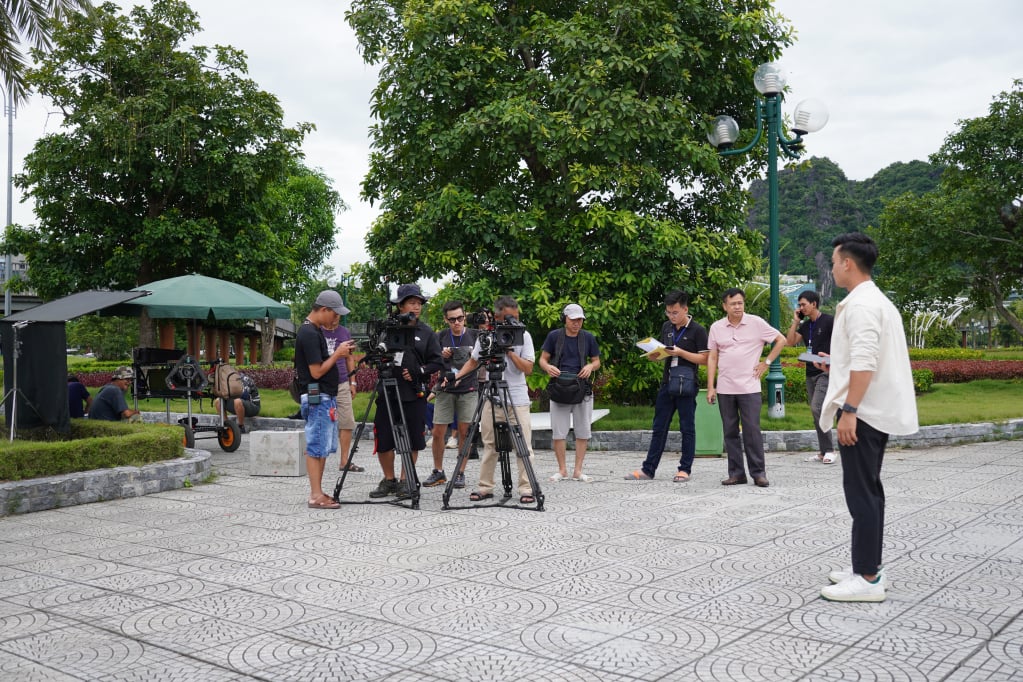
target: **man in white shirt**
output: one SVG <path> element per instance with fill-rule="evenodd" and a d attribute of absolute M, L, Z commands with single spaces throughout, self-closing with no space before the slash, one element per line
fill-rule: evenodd
<path fill-rule="evenodd" d="M 505 354 L 506 367 L 504 375 L 512 405 L 509 406 L 511 419 L 518 423 L 529 452 L 530 464 L 533 460 L 531 440 L 530 403 L 526 378 L 533 370 L 535 355 L 532 338 L 528 331 L 524 331 L 523 343 L 508 349 Z M 469 496 L 473 502 L 494 499 L 494 477 L 498 456 L 495 424 L 495 412 L 498 421 L 504 421 L 503 409 L 488 404 L 484 406 L 481 416 L 480 430 L 484 447 L 480 462 L 479 484 L 477 490 Z M 500 296 L 494 301 L 494 322 L 499 325 L 507 323 L 510 316 L 518 320 L 519 308 L 517 300 L 510 296 Z M 533 504 L 536 500 L 528 475 L 519 457 L 515 457 L 518 474 L 518 489 L 521 504 Z M 481 344 L 478 336 L 470 357 L 454 377 L 456 382 L 477 371 L 481 364 Z"/>
<path fill-rule="evenodd" d="M 867 234 L 854 232 L 840 235 L 833 240 L 832 271 L 836 285 L 848 290 L 849 295 L 837 306 L 831 344 L 830 367 L 817 363 L 818 368 L 830 370 L 829 385 L 820 419 L 820 429 L 829 429 L 838 413 L 837 427 L 843 473 L 843 489 L 852 520 L 852 569 L 831 572 L 829 578 L 833 584 L 822 588 L 821 595 L 827 600 L 851 602 L 880 602 L 886 598 L 882 556 L 885 498 L 880 476 L 888 435 L 909 435 L 919 430 L 913 381 L 902 319 L 897 309 L 872 280 L 871 272 L 878 255 L 877 245 Z"/>

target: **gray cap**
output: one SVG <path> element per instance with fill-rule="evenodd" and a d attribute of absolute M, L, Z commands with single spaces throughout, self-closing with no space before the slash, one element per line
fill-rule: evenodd
<path fill-rule="evenodd" d="M 326 307 L 331 309 L 338 314 L 342 316 L 348 315 L 350 311 L 344 304 L 340 294 L 333 290 L 323 290 L 317 297 L 314 304 L 320 307 Z"/>
<path fill-rule="evenodd" d="M 120 366 L 114 370 L 111 376 L 111 380 L 128 379 L 134 379 L 134 370 L 130 367 L 124 366 Z"/>

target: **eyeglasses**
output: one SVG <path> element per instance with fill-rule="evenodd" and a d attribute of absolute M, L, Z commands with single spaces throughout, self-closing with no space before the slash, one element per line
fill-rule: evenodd
<path fill-rule="evenodd" d="M 466 319 L 465 315 L 461 315 L 461 316 L 454 317 L 450 317 L 446 318 L 447 321 L 451 323 L 460 322 L 464 321 Z"/>

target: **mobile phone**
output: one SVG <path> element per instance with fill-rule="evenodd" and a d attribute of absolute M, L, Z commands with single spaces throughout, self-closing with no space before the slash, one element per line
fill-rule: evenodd
<path fill-rule="evenodd" d="M 805 314 L 801 311 L 797 311 L 797 315 L 800 320 L 804 320 L 805 318 Z"/>

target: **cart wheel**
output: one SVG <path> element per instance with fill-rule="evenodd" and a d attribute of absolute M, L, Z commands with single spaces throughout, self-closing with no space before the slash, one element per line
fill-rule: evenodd
<path fill-rule="evenodd" d="M 183 439 L 183 443 L 184 447 L 189 448 L 195 448 L 195 434 L 191 426 L 187 424 L 182 424 L 184 431 Z"/>
<path fill-rule="evenodd" d="M 222 428 L 218 429 L 218 441 L 222 449 L 226 452 L 233 452 L 240 447 L 241 439 L 241 433 L 237 424 L 231 421 L 227 421 Z"/>

